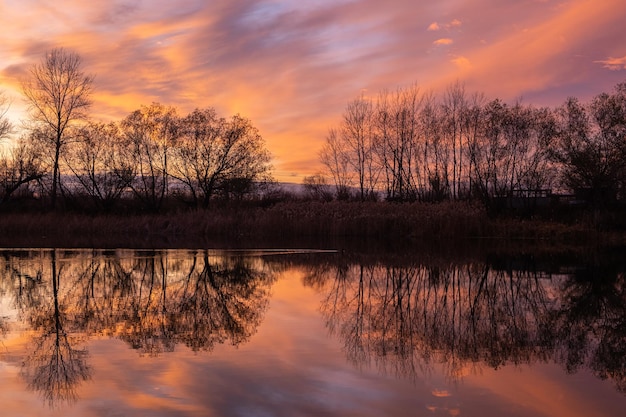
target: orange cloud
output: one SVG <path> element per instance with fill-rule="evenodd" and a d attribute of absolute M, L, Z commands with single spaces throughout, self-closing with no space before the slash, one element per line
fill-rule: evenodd
<path fill-rule="evenodd" d="M 438 46 L 443 45 L 449 45 L 453 44 L 454 41 L 452 39 L 448 38 L 440 38 L 433 42 L 433 44 Z"/>
<path fill-rule="evenodd" d="M 436 22 L 434 22 L 430 24 L 427 29 L 429 31 L 438 31 L 440 28 L 439 24 Z"/>
<path fill-rule="evenodd" d="M 472 64 L 468 58 L 461 56 L 460 56 L 453 58 L 451 61 L 460 69 L 464 71 L 470 70 L 472 68 Z"/>
<path fill-rule="evenodd" d="M 458 19 L 454 19 L 448 23 L 447 23 L 443 26 L 447 29 L 449 29 L 454 28 L 462 26 L 462 22 Z M 430 31 L 439 31 L 442 27 L 435 21 L 428 26 L 427 30 Z"/>
<path fill-rule="evenodd" d="M 614 71 L 625 69 L 626 69 L 626 56 L 619 58 L 610 57 L 605 60 L 595 61 L 594 62 L 603 64 L 603 67 Z"/>

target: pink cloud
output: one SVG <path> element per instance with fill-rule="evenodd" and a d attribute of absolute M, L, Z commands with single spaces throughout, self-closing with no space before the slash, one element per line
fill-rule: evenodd
<path fill-rule="evenodd" d="M 445 45 L 450 45 L 454 43 L 454 41 L 450 38 L 441 38 L 434 41 L 433 44 L 438 46 Z"/>
<path fill-rule="evenodd" d="M 619 58 L 610 57 L 605 60 L 595 61 L 593 62 L 603 64 L 603 67 L 609 69 L 613 71 L 617 71 L 619 70 L 626 69 L 626 56 Z"/>
<path fill-rule="evenodd" d="M 459 57 L 455 57 L 451 60 L 459 69 L 464 70 L 468 70 L 472 68 L 472 64 L 468 58 L 461 56 L 457 56 Z"/>
<path fill-rule="evenodd" d="M 462 26 L 462 22 L 458 19 L 454 19 L 448 23 L 444 24 L 443 27 L 448 30 L 452 28 L 456 28 Z M 430 31 L 438 31 L 442 28 L 440 24 L 435 21 L 428 26 L 427 30 Z"/>

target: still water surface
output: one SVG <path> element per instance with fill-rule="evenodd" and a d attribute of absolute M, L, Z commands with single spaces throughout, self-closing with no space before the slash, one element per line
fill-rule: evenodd
<path fill-rule="evenodd" d="M 620 416 L 626 409 L 626 288 L 623 264 L 592 262 L 581 265 L 541 264 L 515 261 L 450 260 L 415 256 L 410 259 L 373 259 L 330 252 L 285 251 L 221 251 L 45 250 L 0 250 L 0 414 L 4 416 L 523 416 Z"/>

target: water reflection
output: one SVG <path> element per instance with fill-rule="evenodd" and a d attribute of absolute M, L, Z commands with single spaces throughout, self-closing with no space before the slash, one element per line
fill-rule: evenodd
<path fill-rule="evenodd" d="M 575 262 L 540 264 L 531 259 L 468 259 L 453 262 L 444 258 L 398 258 L 382 260 L 338 254 L 252 253 L 202 251 L 62 250 L 27 250 L 19 251 L 0 251 L 0 296 L 10 302 L 13 315 L 0 316 L 0 330 L 4 337 L 16 327 L 26 336 L 25 356 L 19 358 L 21 380 L 51 406 L 77 401 L 80 386 L 95 378 L 87 343 L 96 339 L 118 339 L 146 358 L 161 357 L 183 345 L 193 352 L 212 351 L 219 345 L 239 346 L 250 340 L 261 325 L 269 304 L 271 289 L 280 274 L 302 272 L 304 285 L 315 290 L 320 299 L 321 317 L 315 309 L 315 319 L 322 318 L 330 332 L 340 341 L 351 368 L 376 369 L 383 374 L 418 380 L 443 368 L 447 379 L 454 382 L 487 368 L 497 369 L 512 364 L 558 363 L 569 373 L 589 368 L 598 378 L 611 380 L 618 390 L 626 393 L 626 293 L 624 260 L 589 256 L 585 263 Z M 283 349 L 274 339 L 262 350 L 280 356 Z M 327 337 L 321 334 L 308 336 L 311 341 Z"/>
<path fill-rule="evenodd" d="M 132 253 L 98 251 L 84 252 L 52 251 L 6 251 L 0 253 L 0 291 L 3 296 L 11 295 L 19 319 L 31 329 L 27 350 L 31 353 L 24 359 L 21 374 L 30 389 L 39 392 L 48 404 L 76 401 L 76 388 L 91 377 L 87 351 L 84 346 L 87 339 L 100 336 L 110 336 L 123 340 L 142 354 L 151 355 L 172 351 L 177 344 L 183 344 L 195 351 L 210 351 L 216 344 L 227 343 L 237 345 L 248 340 L 258 327 L 268 303 L 269 291 L 273 278 L 248 257 L 211 256 L 208 251 L 190 252 L 162 251 Z"/>
<path fill-rule="evenodd" d="M 571 373 L 587 366 L 599 378 L 612 380 L 619 391 L 626 392 L 626 288 L 623 262 L 592 261 L 584 265 L 548 271 L 537 270 L 532 264 L 525 269 L 496 269 L 488 262 L 470 262 L 462 264 L 435 262 L 394 265 L 364 262 L 308 263 L 305 282 L 323 293 L 324 297 L 321 309 L 330 330 L 342 340 L 347 358 L 357 366 L 375 366 L 382 372 L 413 378 L 432 372 L 435 364 L 442 364 L 449 379 L 457 380 L 467 374 L 479 372 L 484 365 L 495 369 L 508 364 L 529 364 L 555 361 Z"/>
<path fill-rule="evenodd" d="M 561 303 L 554 315 L 555 338 L 559 341 L 558 360 L 563 363 L 568 371 L 573 372 L 584 366 L 590 367 L 599 378 L 614 380 L 620 392 L 626 392 L 626 296 L 625 273 L 622 265 L 618 266 L 593 259 L 586 266 L 575 270 L 561 288 Z"/>
<path fill-rule="evenodd" d="M 30 389 L 40 392 L 45 400 L 51 405 L 60 400 L 67 401 L 73 401 L 77 398 L 75 387 L 80 383 L 90 378 L 91 372 L 86 360 L 87 356 L 87 350 L 74 348 L 81 343 L 81 338 L 70 332 L 76 327 L 68 313 L 67 303 L 60 303 L 59 291 L 60 277 L 62 273 L 62 268 L 57 268 L 56 252 L 51 252 L 49 263 L 52 294 L 43 294 L 37 290 L 33 296 L 27 295 L 24 312 L 35 334 L 32 339 L 32 352 L 25 359 L 22 368 L 22 376 L 27 382 Z M 46 290 L 45 286 L 41 286 L 37 289 Z"/>

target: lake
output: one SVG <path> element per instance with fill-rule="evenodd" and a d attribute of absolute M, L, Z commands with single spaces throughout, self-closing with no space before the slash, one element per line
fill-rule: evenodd
<path fill-rule="evenodd" d="M 3 416 L 522 416 L 619 416 L 626 410 L 626 269 L 620 253 L 561 256 L 514 255 L 452 257 L 431 253 L 379 256 L 320 250 L 132 250 L 0 249 L 0 400 Z"/>

